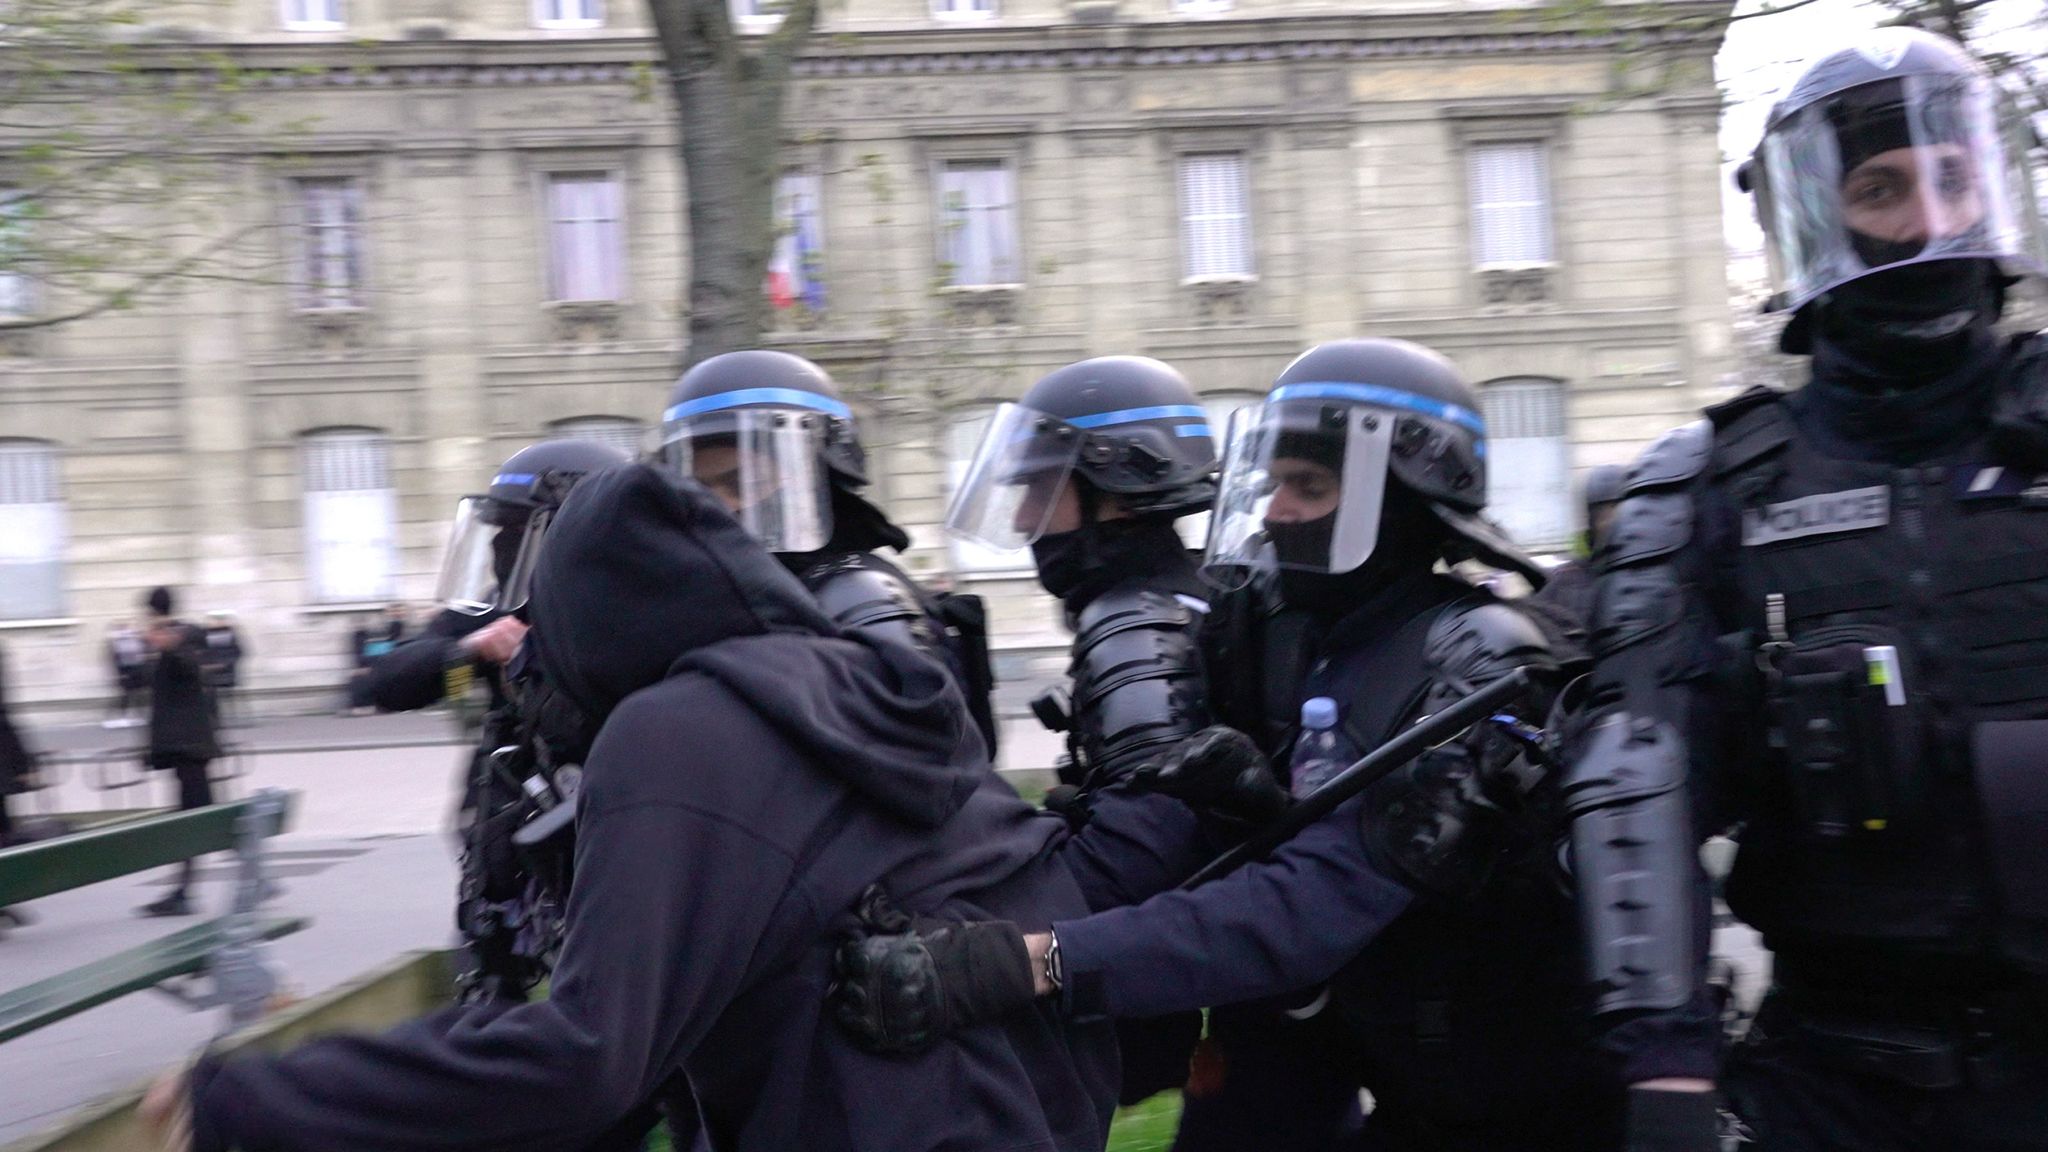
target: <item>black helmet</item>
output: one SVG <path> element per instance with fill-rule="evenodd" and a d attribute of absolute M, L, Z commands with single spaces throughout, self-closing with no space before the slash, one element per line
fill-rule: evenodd
<path fill-rule="evenodd" d="M 1003 405 L 992 419 L 949 510 L 946 525 L 954 533 L 1000 549 L 1017 548 L 1037 540 L 1068 477 L 1081 476 L 1096 490 L 1114 495 L 1129 512 L 1175 517 L 1207 509 L 1215 498 L 1215 441 L 1206 413 L 1192 387 L 1177 370 L 1158 360 L 1137 356 L 1108 356 L 1081 361 L 1058 369 L 1038 380 L 1018 402 Z"/>
<path fill-rule="evenodd" d="M 1370 557 L 1377 541 L 1385 481 L 1390 476 L 1416 495 L 1483 561 L 1540 578 L 1541 569 L 1481 514 L 1486 500 L 1486 435 L 1477 392 L 1445 357 L 1426 347 L 1396 338 L 1333 340 L 1310 349 L 1282 371 L 1263 404 L 1249 410 L 1226 452 L 1217 524 L 1212 529 L 1209 563 L 1217 568 L 1244 567 L 1265 543 L 1267 513 L 1278 459 L 1289 456 L 1319 463 L 1336 474 L 1338 504 L 1322 553 L 1298 566 L 1333 572 L 1353 571 Z"/>
<path fill-rule="evenodd" d="M 1755 194 L 1773 282 L 1772 310 L 1796 310 L 1846 284 L 1901 266 L 1963 260 L 2002 262 L 2010 274 L 2041 269 L 2041 228 L 2028 179 L 2008 139 L 2009 104 L 1983 67 L 1955 42 L 1922 30 L 1897 27 L 1878 30 L 1810 64 L 1772 109 L 1757 149 L 1736 173 L 1739 187 Z"/>
<path fill-rule="evenodd" d="M 620 449 L 593 439 L 565 438 L 538 442 L 515 453 L 501 465 L 490 484 L 486 497 L 504 524 L 522 521 L 538 508 L 556 508 L 584 475 L 630 461 L 632 456 Z"/>
<path fill-rule="evenodd" d="M 525 597 L 513 591 L 519 571 L 531 571 L 525 553 L 538 550 L 538 534 L 527 530 L 536 513 L 556 510 L 585 475 L 632 460 L 626 452 L 595 440 L 566 438 L 538 442 L 515 453 L 498 468 L 485 495 L 466 497 L 458 505 L 436 589 L 436 599 L 446 607 L 470 615 L 518 608 Z"/>
<path fill-rule="evenodd" d="M 742 411 L 783 412 L 796 419 L 817 421 L 820 451 L 834 484 L 856 489 L 868 484 L 864 454 L 850 407 L 843 401 L 831 376 L 811 360 L 785 352 L 769 350 L 742 350 L 710 357 L 689 369 L 676 382 L 664 414 L 664 444 L 672 444 L 680 437 L 694 438 L 733 434 L 738 423 L 732 414 Z"/>

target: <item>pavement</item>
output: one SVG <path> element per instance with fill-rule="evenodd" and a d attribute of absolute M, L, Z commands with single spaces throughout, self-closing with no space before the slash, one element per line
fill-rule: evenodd
<path fill-rule="evenodd" d="M 453 934 L 454 848 L 445 831 L 464 748 L 444 743 L 349 750 L 287 751 L 250 756 L 248 775 L 228 785 L 238 795 L 256 787 L 286 787 L 302 792 L 293 830 L 271 841 L 273 874 L 284 890 L 266 911 L 311 916 L 312 926 L 271 946 L 295 993 L 316 995 L 408 951 L 449 946 Z M 0 1046 L 0 1146 L 26 1136 L 99 1097 L 126 1089 L 173 1065 L 205 1043 L 225 1022 L 219 1011 L 194 1012 L 156 993 L 132 994 Z M 66 893 L 26 905 L 35 921 L 0 938 L 0 989 L 28 983 L 167 934 L 196 920 L 153 920 L 136 917 L 133 909 L 161 895 L 171 876 L 167 868 Z M 75 775 L 46 797 L 65 810 L 167 803 L 172 786 L 150 779 L 115 793 L 99 793 Z M 204 914 L 225 912 L 233 870 L 228 856 L 208 859 L 194 893 Z M 278 725 L 304 748 L 326 738 L 325 725 Z"/>

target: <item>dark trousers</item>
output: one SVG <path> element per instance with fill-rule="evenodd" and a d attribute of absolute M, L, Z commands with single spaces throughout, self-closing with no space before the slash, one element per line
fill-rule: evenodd
<path fill-rule="evenodd" d="M 1884 1075 L 1855 1069 L 1853 1058 L 1832 1045 L 1812 1040 L 1800 1019 L 1782 1003 L 1767 1002 L 1749 1036 L 1732 1054 L 1722 1083 L 1726 1098 L 1748 1132 L 1745 1152 L 2038 1152 L 2048 1149 L 2048 1044 L 2038 1030 L 2030 1039 L 1995 1041 L 1974 1051 L 1959 1084 L 1938 1088 L 1914 1087 Z"/>
<path fill-rule="evenodd" d="M 1209 1036 L 1194 1063 L 1172 1152 L 1338 1152 L 1356 1148 L 1362 1124 L 1356 1061 L 1326 1034 L 1327 1019 L 1295 1022 L 1268 1006 L 1240 1005 L 1211 1010 Z"/>
<path fill-rule="evenodd" d="M 174 773 L 178 784 L 178 809 L 184 811 L 209 806 L 215 802 L 209 771 L 210 759 L 181 753 L 151 753 L 150 764 L 152 768 Z M 196 870 L 196 861 L 189 859 L 181 864 L 178 878 L 173 894 L 187 895 Z"/>

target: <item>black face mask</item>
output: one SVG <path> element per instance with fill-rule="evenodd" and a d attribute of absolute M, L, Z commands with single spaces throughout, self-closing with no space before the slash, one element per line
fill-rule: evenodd
<path fill-rule="evenodd" d="M 1176 569 L 1192 570 L 1193 562 L 1169 518 L 1143 517 L 1088 523 L 1074 531 L 1040 536 L 1031 546 L 1041 586 L 1075 613 L 1116 582 L 1138 576 L 1157 575 Z"/>
<path fill-rule="evenodd" d="M 1385 496 L 1373 552 L 1362 565 L 1346 572 L 1330 573 L 1283 567 L 1279 571 L 1280 594 L 1284 603 L 1330 618 L 1342 617 L 1364 604 L 1400 577 L 1431 568 L 1442 555 L 1450 531 L 1421 498 L 1402 485 L 1390 483 Z M 1267 524 L 1266 529 L 1279 561 L 1315 564 L 1326 564 L 1337 518 L 1334 513 L 1316 520 L 1291 524 Z"/>
<path fill-rule="evenodd" d="M 1946 375 L 1962 366 L 2002 311 L 2003 281 L 1995 264 L 1987 259 L 1953 259 L 1903 265 L 1850 281 L 1816 302 L 1814 343 L 1829 345 L 1867 368 L 1867 377 L 1907 389 L 1922 381 Z M 1881 243 L 1858 236 L 1858 248 Z"/>

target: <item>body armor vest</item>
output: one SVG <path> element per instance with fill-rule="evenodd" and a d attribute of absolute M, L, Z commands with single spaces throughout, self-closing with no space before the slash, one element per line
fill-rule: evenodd
<path fill-rule="evenodd" d="M 1732 497 L 1741 519 L 1737 579 L 1740 611 L 1769 721 L 1747 827 L 1728 895 L 1735 913 L 1765 933 L 1771 947 L 1880 945 L 1944 954 L 1994 951 L 2037 971 L 2048 971 L 2048 902 L 2028 910 L 2026 894 L 1996 884 L 1998 855 L 2013 848 L 2015 810 L 2032 809 L 2032 839 L 2048 837 L 2048 725 L 2012 727 L 2010 721 L 2048 721 L 2048 483 L 2000 465 L 1981 443 L 1921 466 L 1902 467 L 1824 457 L 1803 438 L 1781 396 L 1755 392 L 1717 410 L 1713 485 Z M 2032 741 L 2031 768 L 2008 773 L 1987 793 L 1975 744 L 1988 732 Z"/>

